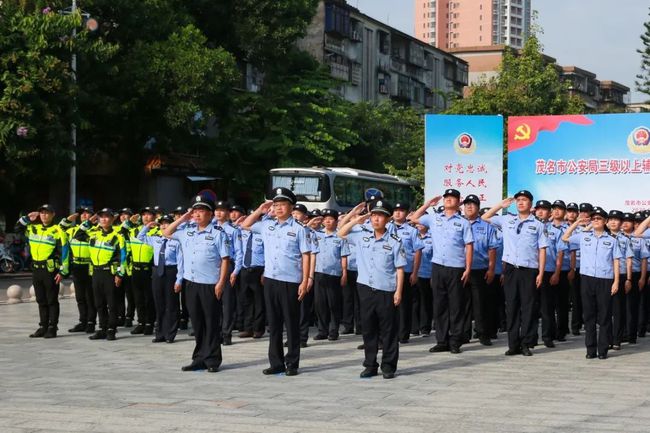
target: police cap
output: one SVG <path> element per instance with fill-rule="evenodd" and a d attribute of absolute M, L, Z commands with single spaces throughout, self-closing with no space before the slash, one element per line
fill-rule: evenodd
<path fill-rule="evenodd" d="M 378 200 L 374 202 L 373 202 L 370 207 L 370 213 L 383 213 L 389 216 L 392 216 L 393 210 L 392 206 L 387 202 L 384 200 Z"/>
<path fill-rule="evenodd" d="M 304 214 L 308 214 L 309 213 L 308 210 L 304 204 L 295 204 L 293 208 L 293 210 L 301 212 Z"/>
<path fill-rule="evenodd" d="M 594 207 L 592 204 L 588 203 L 581 203 L 579 206 L 579 211 L 581 212 L 585 212 L 590 213 L 594 211 Z"/>
<path fill-rule="evenodd" d="M 554 208 L 559 208 L 565 210 L 567 210 L 567 206 L 563 200 L 555 200 L 552 205 L 551 207 Z"/>
<path fill-rule="evenodd" d="M 481 216 L 488 212 L 491 209 L 486 207 L 487 208 L 481 208 L 479 211 L 479 215 Z"/>
<path fill-rule="evenodd" d="M 336 219 L 339 217 L 339 213 L 337 210 L 331 209 L 323 209 L 321 212 L 321 216 L 324 217 L 332 217 Z"/>
<path fill-rule="evenodd" d="M 463 199 L 463 204 L 473 203 L 474 204 L 478 206 L 480 206 L 480 201 L 479 197 L 473 194 L 469 194 L 471 195 L 466 196 L 464 200 Z"/>
<path fill-rule="evenodd" d="M 531 192 L 527 190 L 519 190 L 514 196 L 515 200 L 516 199 L 522 196 L 528 198 L 532 203 L 533 199 L 533 196 Z"/>
<path fill-rule="evenodd" d="M 402 202 L 396 202 L 394 206 L 394 210 L 401 209 L 409 212 L 410 206 L 408 203 Z"/>
<path fill-rule="evenodd" d="M 39 213 L 41 211 L 45 211 L 54 213 L 54 209 L 52 205 L 48 204 L 42 204 L 38 209 Z"/>
<path fill-rule="evenodd" d="M 212 211 L 214 210 L 214 203 L 209 199 L 208 198 L 201 195 L 197 195 L 192 201 L 192 206 L 191 204 L 192 209 L 202 208 L 205 209 Z"/>
<path fill-rule="evenodd" d="M 644 221 L 645 217 L 644 218 L 644 213 L 640 212 L 638 212 L 634 215 L 636 223 L 637 222 L 641 222 Z"/>
<path fill-rule="evenodd" d="M 622 217 L 622 221 L 626 222 L 635 222 L 635 215 L 636 214 L 627 212 L 628 213 L 624 213 Z"/>
<path fill-rule="evenodd" d="M 312 218 L 321 217 L 322 215 L 321 211 L 319 209 L 315 209 L 308 213 L 309 218 Z"/>
<path fill-rule="evenodd" d="M 111 208 L 107 208 L 107 207 L 102 209 L 96 213 L 100 216 L 104 215 L 108 215 L 112 217 L 114 216 L 113 211 Z"/>
<path fill-rule="evenodd" d="M 596 207 L 591 211 L 591 215 L 592 219 L 594 216 L 600 216 L 604 218 L 608 218 L 608 214 L 605 210 L 600 207 Z"/>
<path fill-rule="evenodd" d="M 235 211 L 239 212 L 243 214 L 246 214 L 246 211 L 243 206 L 237 205 L 238 204 L 233 204 L 230 208 L 229 210 L 231 211 Z"/>
<path fill-rule="evenodd" d="M 545 200 L 538 200 L 535 205 L 535 208 L 538 209 L 546 209 L 550 210 L 552 207 L 551 203 L 549 201 Z"/>
<path fill-rule="evenodd" d="M 175 220 L 174 219 L 173 215 L 169 214 L 165 215 L 163 215 L 159 217 L 157 222 L 160 224 L 165 222 L 167 223 L 171 223 Z"/>
<path fill-rule="evenodd" d="M 226 202 L 228 201 L 223 201 L 221 200 L 216 202 L 215 203 L 215 209 L 221 209 L 230 210 L 230 203 Z"/>
<path fill-rule="evenodd" d="M 579 207 L 577 204 L 577 203 L 572 202 L 567 204 L 566 209 L 568 211 L 579 211 Z"/>
<path fill-rule="evenodd" d="M 186 212 L 186 208 L 185 208 L 182 206 L 177 206 L 173 211 L 172 213 L 175 214 L 184 214 Z"/>
<path fill-rule="evenodd" d="M 369 188 L 365 191 L 364 195 L 366 203 L 369 203 L 376 200 L 380 200 L 384 198 L 382 191 L 376 188 Z"/>
<path fill-rule="evenodd" d="M 609 219 L 616 219 L 623 220 L 624 216 L 624 213 L 618 210 L 610 210 L 608 216 Z"/>
<path fill-rule="evenodd" d="M 151 213 L 151 214 L 155 214 L 155 212 L 153 208 L 149 206 L 148 206 L 141 208 L 140 213 L 140 214 Z"/>
<path fill-rule="evenodd" d="M 458 199 L 460 199 L 461 194 L 460 193 L 458 190 L 454 189 L 448 189 L 443 193 L 443 197 L 452 196 Z"/>
<path fill-rule="evenodd" d="M 297 200 L 295 195 L 290 189 L 282 187 L 274 188 L 274 193 L 273 202 L 283 201 L 287 201 L 291 204 L 295 204 Z"/>
<path fill-rule="evenodd" d="M 120 210 L 120 214 L 124 214 L 133 215 L 133 212 L 131 208 L 125 207 Z"/>

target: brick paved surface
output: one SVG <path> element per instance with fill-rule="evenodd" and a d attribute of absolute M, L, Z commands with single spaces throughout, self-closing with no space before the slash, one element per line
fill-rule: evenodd
<path fill-rule="evenodd" d="M 234 340 L 234 345 L 224 348 L 224 364 L 220 373 L 180 372 L 180 366 L 187 363 L 194 343 L 184 332 L 173 345 L 149 343 L 151 337 L 133 336 L 121 329 L 116 342 L 90 341 L 84 336 L 65 332 L 76 320 L 74 299 L 63 300 L 60 338 L 49 340 L 27 338 L 37 323 L 36 303 L 0 306 L 0 432 L 208 432 L 435 432 L 572 432 L 581 431 L 650 432 L 650 339 L 640 339 L 640 344 L 612 353 L 608 360 L 586 360 L 582 337 L 572 337 L 555 349 L 537 348 L 533 357 L 504 357 L 505 341 L 503 334 L 493 347 L 483 347 L 475 343 L 464 346 L 462 355 L 428 353 L 433 338 L 416 338 L 402 347 L 396 380 L 360 379 L 362 352 L 355 349 L 361 338 L 349 335 L 336 342 L 317 342 L 302 351 L 301 373 L 298 377 L 263 376 L 260 371 L 266 367 L 267 340 Z"/>

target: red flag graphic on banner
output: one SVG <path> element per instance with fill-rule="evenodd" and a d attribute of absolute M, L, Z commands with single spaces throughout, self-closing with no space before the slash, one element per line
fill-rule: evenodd
<path fill-rule="evenodd" d="M 553 132 L 557 130 L 560 124 L 564 122 L 582 125 L 589 125 L 594 122 L 583 115 L 558 115 L 554 116 L 534 116 L 512 117 L 508 117 L 508 151 L 511 152 L 528 146 L 534 143 L 537 139 L 539 132 L 544 131 L 548 131 Z"/>

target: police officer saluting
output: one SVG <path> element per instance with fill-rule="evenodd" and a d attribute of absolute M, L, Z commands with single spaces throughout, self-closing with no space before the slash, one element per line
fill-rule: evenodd
<path fill-rule="evenodd" d="M 611 297 L 617 293 L 619 289 L 620 258 L 633 256 L 630 248 L 626 252 L 622 252 L 616 239 L 605 230 L 606 221 L 609 215 L 601 208 L 596 207 L 591 214 L 591 230 L 574 233 L 580 223 L 585 224 L 589 222 L 580 219 L 572 224 L 563 235 L 562 240 L 569 245 L 571 249 L 580 248 L 581 262 L 580 266 L 582 299 L 585 328 L 585 343 L 587 350 L 586 358 L 591 359 L 595 358 L 606 359 L 612 333 L 612 302 Z M 599 325 L 598 336 L 596 324 Z"/>
<path fill-rule="evenodd" d="M 313 271 L 315 304 L 318 326 L 318 333 L 314 340 L 328 339 L 332 342 L 339 339 L 339 328 L 342 316 L 342 288 L 347 282 L 347 257 L 350 253 L 347 241 L 339 238 L 336 231 L 338 218 L 338 211 L 331 209 L 324 209 L 322 212 L 324 229 L 313 233 L 312 261 L 311 266 Z"/>
<path fill-rule="evenodd" d="M 108 208 L 104 208 L 95 216 L 80 225 L 80 230 L 76 232 L 75 239 L 79 241 L 87 241 L 89 246 L 92 270 L 92 285 L 99 321 L 99 330 L 88 339 L 95 340 L 104 339 L 111 340 L 116 340 L 116 329 L 118 324 L 117 289 L 121 284 L 126 271 L 126 245 L 124 237 L 112 228 L 114 218 L 112 210 Z M 99 226 L 96 230 L 91 226 L 98 220 Z"/>
<path fill-rule="evenodd" d="M 155 333 L 154 343 L 162 342 L 173 343 L 175 339 L 178 327 L 179 311 L 179 300 L 178 293 L 181 289 L 182 277 L 182 252 L 180 244 L 177 240 L 164 238 L 158 230 L 153 236 L 148 234 L 157 225 L 153 221 L 142 227 L 137 236 L 139 240 L 153 248 L 154 267 L 152 277 L 152 287 L 155 304 L 157 326 Z M 159 218 L 160 229 L 164 231 L 173 221 L 173 216 L 167 215 Z M 180 267 L 181 273 L 177 272 Z"/>
<path fill-rule="evenodd" d="M 310 278 L 310 248 L 306 228 L 296 222 L 291 214 L 296 198 L 293 192 L 286 188 L 276 188 L 273 200 L 264 203 L 243 221 L 242 228 L 262 235 L 264 243 L 265 266 L 264 275 L 264 287 L 267 315 L 270 333 L 268 354 L 270 366 L 262 372 L 267 375 L 285 372 L 287 376 L 294 376 L 298 374 L 300 355 L 300 302 L 309 290 L 313 282 Z M 282 342 L 283 326 L 286 326 L 288 351 L 285 357 Z M 261 216 L 272 207 L 276 218 L 258 221 Z"/>
<path fill-rule="evenodd" d="M 399 327 L 398 306 L 400 305 L 404 279 L 404 268 L 406 264 L 406 254 L 397 235 L 389 233 L 386 227 L 393 212 L 392 207 L 383 200 L 376 200 L 370 207 L 372 230 L 365 228 L 353 232 L 353 227 L 365 223 L 367 215 L 359 215 L 360 210 L 355 208 L 353 219 L 339 230 L 338 235 L 344 239 L 348 238 L 357 245 L 358 287 L 361 309 L 365 359 L 363 364 L 365 368 L 359 376 L 367 378 L 377 375 L 378 371 L 377 355 L 380 337 L 383 344 L 383 352 L 381 364 L 382 375 L 386 379 L 394 379 L 399 355 L 398 331 Z"/>
<path fill-rule="evenodd" d="M 512 198 L 505 199 L 485 213 L 481 218 L 502 229 L 504 248 L 503 258 L 504 266 L 503 271 L 507 321 L 509 350 L 504 354 L 508 356 L 519 354 L 531 356 L 530 348 L 534 346 L 537 332 L 537 316 L 534 308 L 535 304 L 535 291 L 541 287 L 545 268 L 547 239 L 544 233 L 544 224 L 535 218 L 531 212 L 533 197 L 529 191 L 521 190 Z M 496 215 L 500 210 L 508 208 L 515 200 L 518 214 L 500 216 Z"/>
<path fill-rule="evenodd" d="M 262 278 L 264 270 L 264 242 L 262 236 L 249 230 L 241 230 L 242 242 L 242 247 L 244 256 L 240 276 L 240 295 L 239 299 L 242 305 L 243 317 L 243 328 L 239 334 L 239 338 L 261 338 L 264 334 L 266 321 L 264 291 L 262 283 Z"/>
<path fill-rule="evenodd" d="M 39 328 L 29 337 L 34 338 L 42 337 L 54 339 L 57 335 L 59 315 L 59 303 L 58 299 L 61 280 L 68 275 L 69 257 L 69 246 L 67 236 L 61 227 L 53 223 L 55 212 L 50 204 L 44 204 L 38 210 L 20 218 L 15 227 L 15 232 L 24 232 L 27 236 L 33 261 L 32 266 L 32 279 L 39 310 Z"/>
<path fill-rule="evenodd" d="M 469 222 L 458 213 L 460 202 L 460 191 L 453 189 L 447 189 L 444 193 L 444 211 L 440 213 L 423 215 L 428 207 L 435 204 L 440 197 L 434 198 L 416 211 L 412 216 L 411 220 L 429 228 L 433 241 L 433 254 L 432 259 L 433 265 L 431 283 L 433 289 L 434 307 L 434 317 L 437 343 L 429 352 L 450 352 L 456 354 L 461 352 L 460 347 L 466 340 L 464 332 L 466 305 L 466 285 L 470 277 L 473 254 L 473 247 L 474 239 Z"/>
<path fill-rule="evenodd" d="M 70 219 L 75 220 L 78 215 L 82 223 L 91 218 L 94 212 L 91 208 L 84 207 L 77 210 L 77 212 L 66 219 L 63 219 L 60 224 L 63 229 L 67 228 L 66 233 L 68 237 L 70 246 L 70 259 L 71 263 L 70 268 L 75 290 L 75 297 L 77 304 L 79 315 L 79 323 L 69 330 L 69 332 L 84 332 L 92 334 L 95 330 L 97 313 L 93 293 L 91 276 L 89 270 L 90 258 L 89 245 L 87 240 L 81 241 L 73 238 L 79 229 L 79 225 L 71 227 L 72 222 Z"/>
<path fill-rule="evenodd" d="M 182 371 L 193 371 L 206 369 L 212 373 L 217 372 L 222 362 L 221 339 L 222 341 L 221 324 L 222 307 L 221 300 L 228 276 L 228 268 L 231 249 L 228 238 L 221 228 L 212 223 L 214 204 L 211 200 L 199 195 L 194 198 L 191 210 L 165 228 L 163 232 L 163 236 L 180 241 L 183 257 L 182 275 L 185 282 L 186 298 L 195 336 L 195 346 L 190 364 L 182 367 Z M 177 230 L 179 225 L 194 219 L 195 224 L 187 224 L 183 229 Z"/>

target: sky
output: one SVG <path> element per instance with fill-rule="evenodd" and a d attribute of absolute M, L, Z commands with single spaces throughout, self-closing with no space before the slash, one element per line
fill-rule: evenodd
<path fill-rule="evenodd" d="M 643 47 L 640 37 L 644 29 L 643 22 L 650 20 L 648 0 L 532 0 L 533 9 L 539 13 L 538 23 L 544 33 L 539 36 L 546 54 L 557 59 L 558 63 L 563 66 L 576 66 L 595 73 L 600 80 L 613 80 L 631 88 L 631 102 L 640 102 L 650 99 L 650 96 L 637 92 L 634 85 L 636 75 L 640 72 L 641 56 L 635 51 Z M 406 33 L 413 35 L 414 19 L 414 0 L 348 0 L 349 4 L 360 9 L 363 13 L 388 24 Z"/>

